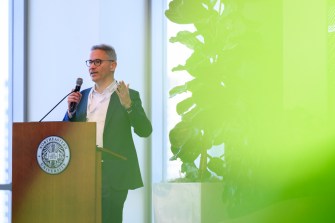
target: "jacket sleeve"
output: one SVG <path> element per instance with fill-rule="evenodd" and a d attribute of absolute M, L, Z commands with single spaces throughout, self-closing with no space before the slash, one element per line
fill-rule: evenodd
<path fill-rule="evenodd" d="M 70 117 L 69 116 L 67 110 L 63 119 L 63 121 L 71 121 Z"/>
<path fill-rule="evenodd" d="M 138 136 L 143 137 L 149 137 L 152 132 L 152 126 L 150 121 L 147 117 L 145 112 L 142 106 L 142 104 L 139 93 L 136 91 L 132 90 L 130 95 L 131 97 L 132 102 L 131 111 L 129 112 L 128 113 L 131 126 L 134 128 L 134 131 Z"/>

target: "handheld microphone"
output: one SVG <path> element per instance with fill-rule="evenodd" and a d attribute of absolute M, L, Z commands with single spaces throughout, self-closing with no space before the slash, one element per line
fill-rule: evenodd
<path fill-rule="evenodd" d="M 75 92 L 76 92 L 80 91 L 81 86 L 83 82 L 83 79 L 81 78 L 77 78 L 76 85 L 75 89 L 70 93 Z M 77 103 L 75 102 L 71 102 L 70 105 L 69 111 L 70 113 L 74 112 L 77 106 Z"/>
<path fill-rule="evenodd" d="M 74 90 L 75 91 L 72 91 L 69 93 L 64 97 L 49 111 L 39 122 L 40 122 L 52 111 L 62 102 L 65 98 L 73 92 L 78 91 L 80 91 L 81 86 L 83 82 L 83 79 L 81 78 L 77 78 L 76 86 Z M 75 105 L 73 105 L 75 109 L 75 106 L 76 108 L 76 103 L 74 103 Z"/>

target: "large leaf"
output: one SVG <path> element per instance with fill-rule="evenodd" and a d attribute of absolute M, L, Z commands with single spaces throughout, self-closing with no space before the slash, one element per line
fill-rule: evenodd
<path fill-rule="evenodd" d="M 200 51 L 194 51 L 194 52 L 187 60 L 184 66 L 184 70 L 185 68 L 191 76 L 196 77 L 203 75 L 206 75 L 207 73 L 207 69 L 211 64 L 209 55 L 207 55 Z"/>
<path fill-rule="evenodd" d="M 224 176 L 225 174 L 225 165 L 224 161 L 220 158 L 216 157 L 212 157 L 208 163 L 208 168 L 219 176 Z"/>
<path fill-rule="evenodd" d="M 184 162 L 192 162 L 200 155 L 202 144 L 203 137 L 200 129 L 199 129 L 190 121 L 181 121 L 171 130 L 169 135 L 171 146 L 171 150 L 174 155 L 171 159 L 175 159 L 180 158 Z"/>
<path fill-rule="evenodd" d="M 197 21 L 207 19 L 209 13 L 207 9 L 203 5 L 201 0 L 174 0 L 169 3 L 169 9 L 165 11 L 165 14 L 168 19 L 175 23 L 180 24 L 191 24 Z"/>
<path fill-rule="evenodd" d="M 187 112 L 182 115 L 182 121 L 191 122 L 198 126 L 201 126 L 197 124 L 200 124 L 195 122 L 194 123 L 194 119 L 202 113 L 203 113 L 203 109 L 198 107 L 199 106 L 195 106 L 195 107 L 191 109 L 191 110 Z"/>
<path fill-rule="evenodd" d="M 191 109 L 195 104 L 194 103 L 194 99 L 192 97 L 188 97 L 190 98 L 187 98 L 177 104 L 177 112 L 180 116 L 181 115 L 185 113 Z"/>
<path fill-rule="evenodd" d="M 179 147 L 172 146 L 170 147 L 172 154 L 173 152 L 173 154 L 172 158 L 171 156 L 169 160 L 172 161 L 177 160 L 179 152 L 181 151 L 181 148 Z"/>
<path fill-rule="evenodd" d="M 182 162 L 194 162 L 199 156 L 201 152 L 201 141 L 200 143 L 201 137 L 200 139 L 201 135 L 200 134 L 196 134 L 198 135 L 195 135 L 191 138 L 180 148 L 180 152 L 178 154 L 178 158 L 180 158 Z"/>
<path fill-rule="evenodd" d="M 195 135 L 198 134 L 193 128 L 190 122 L 180 121 L 182 122 L 177 123 L 174 128 L 170 131 L 169 136 L 170 142 L 172 147 L 180 148 L 191 138 Z"/>
<path fill-rule="evenodd" d="M 171 97 L 173 97 L 179 94 L 184 93 L 187 91 L 187 86 L 185 83 L 184 85 L 180 85 L 175 87 L 169 91 L 170 98 Z"/>
<path fill-rule="evenodd" d="M 195 32 L 183 31 L 181 31 L 177 33 L 177 36 L 173 37 L 170 38 L 170 42 L 173 43 L 179 42 L 180 43 L 184 45 L 193 50 L 199 49 L 200 48 L 202 44 L 196 36 L 199 35 Z"/>

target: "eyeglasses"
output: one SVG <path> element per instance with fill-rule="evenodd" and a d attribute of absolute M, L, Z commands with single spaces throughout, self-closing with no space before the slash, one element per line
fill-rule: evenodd
<path fill-rule="evenodd" d="M 115 61 L 113 60 L 106 60 L 96 59 L 94 60 L 87 60 L 85 61 L 87 66 L 89 67 L 93 64 L 92 63 L 97 67 L 101 65 L 103 61 Z"/>

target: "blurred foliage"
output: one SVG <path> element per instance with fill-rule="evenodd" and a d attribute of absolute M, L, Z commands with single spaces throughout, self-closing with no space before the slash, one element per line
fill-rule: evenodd
<path fill-rule="evenodd" d="M 193 78 L 181 86 L 177 86 L 170 90 L 171 97 L 187 92 L 191 92 L 191 96 L 183 100 L 177 104 L 176 110 L 182 119 L 170 132 L 171 151 L 174 155 L 171 160 L 179 158 L 183 162 L 181 171 L 186 173 L 186 177 L 196 181 L 208 181 L 214 176 L 210 172 L 217 176 L 224 176 L 225 159 L 221 157 L 210 157 L 207 152 L 214 146 L 221 145 L 229 138 L 240 141 L 243 137 L 239 116 L 246 111 L 246 95 L 243 93 L 247 87 L 246 79 L 240 74 L 241 65 L 250 55 L 243 53 L 253 49 L 251 44 L 242 40 L 249 38 L 257 41 L 246 24 L 243 18 L 234 11 L 235 4 L 231 4 L 232 8 L 227 8 L 222 1 L 201 0 L 183 1 L 175 0 L 169 3 L 169 8 L 165 13 L 168 19 L 175 23 L 182 24 L 193 24 L 196 29 L 196 32 L 182 31 L 178 32 L 176 36 L 169 39 L 173 43 L 178 42 L 193 50 L 192 54 L 183 65 L 176 66 L 172 71 L 187 71 Z M 195 167 L 194 162 L 200 156 L 200 168 Z M 237 139 L 235 134 L 240 134 L 241 138 Z"/>
<path fill-rule="evenodd" d="M 171 160 L 179 158 L 182 162 L 181 171 L 185 173 L 185 177 L 192 181 L 209 181 L 220 176 L 226 184 L 232 186 L 228 181 L 227 177 L 232 176 L 240 178 L 252 172 L 252 167 L 247 158 L 250 154 L 248 148 L 250 139 L 249 135 L 252 115 L 255 111 L 257 96 L 262 90 L 261 84 L 256 84 L 260 77 L 257 71 L 261 55 L 263 51 L 259 34 L 257 32 L 258 28 L 256 23 L 246 19 L 239 8 L 243 7 L 243 1 L 229 1 L 196 0 L 185 1 L 175 0 L 169 3 L 169 8 L 165 14 L 170 21 L 179 24 L 192 24 L 195 28 L 195 32 L 181 31 L 169 40 L 173 43 L 179 42 L 194 51 L 183 65 L 176 66 L 172 71 L 186 71 L 194 78 L 187 82 L 170 90 L 171 97 L 190 91 L 191 96 L 178 103 L 176 109 L 177 113 L 181 116 L 181 120 L 170 132 L 171 151 L 174 155 Z M 212 157 L 207 153 L 212 147 L 224 144 L 224 156 L 218 157 Z M 233 156 L 231 150 L 239 150 L 241 155 Z M 194 163 L 196 159 L 200 159 L 199 168 Z M 240 166 L 233 170 L 231 163 Z M 231 190 L 225 190 L 232 196 Z"/>
<path fill-rule="evenodd" d="M 172 0 L 165 14 L 170 21 L 179 24 L 192 24 L 195 28 L 195 32 L 181 31 L 169 40 L 173 43 L 181 43 L 193 51 L 190 57 L 172 69 L 177 76 L 179 71 L 187 71 L 193 79 L 180 86 L 176 86 L 170 90 L 170 97 L 189 92 L 191 96 L 177 103 L 176 112 L 182 118 L 170 132 L 171 151 L 174 155 L 171 159 L 180 159 L 182 163 L 181 171 L 185 173 L 189 181 L 209 181 L 213 175 L 223 177 L 224 187 L 223 197 L 231 216 L 239 216 L 278 201 L 307 196 L 334 196 L 330 189 L 335 183 L 334 121 L 335 101 L 335 79 L 331 70 L 335 70 L 334 65 L 324 64 L 327 59 L 327 45 L 327 30 L 324 25 L 325 9 L 333 0 L 305 5 L 303 1 L 283 3 L 279 0 L 270 1 L 262 0 L 253 1 L 241 0 Z M 224 157 L 211 157 L 208 152 L 213 146 L 224 145 Z M 200 159 L 200 167 L 195 166 L 195 159 Z"/>

